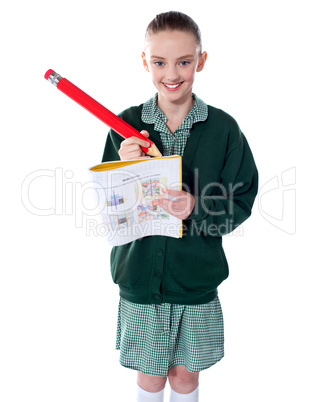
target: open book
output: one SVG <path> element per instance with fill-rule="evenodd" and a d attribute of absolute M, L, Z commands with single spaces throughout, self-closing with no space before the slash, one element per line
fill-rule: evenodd
<path fill-rule="evenodd" d="M 182 237 L 182 221 L 164 211 L 157 203 L 157 197 L 166 197 L 162 190 L 166 188 L 182 191 L 182 160 L 179 155 L 172 156 L 124 161 L 105 162 L 90 168 L 89 171 L 97 197 L 98 205 L 104 227 L 104 231 L 109 244 L 114 246 L 121 245 L 146 236 L 155 235 L 162 235 L 177 238 Z"/>

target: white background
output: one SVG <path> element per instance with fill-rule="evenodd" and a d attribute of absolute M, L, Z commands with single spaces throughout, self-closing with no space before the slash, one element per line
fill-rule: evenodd
<path fill-rule="evenodd" d="M 44 72 L 52 68 L 116 113 L 132 105 L 140 104 L 155 93 L 149 75 L 142 69 L 141 56 L 145 26 L 158 13 L 172 9 L 186 12 L 199 24 L 208 58 L 205 70 L 197 75 L 194 91 L 207 103 L 220 108 L 234 116 L 248 139 L 260 172 L 260 190 L 252 216 L 237 233 L 223 239 L 231 276 L 219 288 L 225 321 L 226 356 L 219 364 L 201 373 L 200 387 L 201 401 L 233 402 L 298 401 L 312 402 L 317 400 L 316 386 L 312 384 L 316 377 L 316 229 L 315 151 L 316 121 L 316 24 L 312 1 L 156 1 L 48 1 L 7 1 L 1 8 L 0 24 L 1 36 L 1 239 L 0 324 L 1 350 L 0 399 L 4 402 L 134 401 L 135 372 L 122 368 L 118 362 L 118 352 L 114 352 L 118 290 L 111 280 L 109 266 L 109 251 L 104 238 L 87 229 L 89 216 L 80 217 L 91 204 L 85 185 L 88 181 L 87 168 L 100 162 L 107 133 L 107 127 L 44 80 Z M 53 214 L 44 217 L 34 212 L 41 208 L 44 215 L 52 210 Z"/>

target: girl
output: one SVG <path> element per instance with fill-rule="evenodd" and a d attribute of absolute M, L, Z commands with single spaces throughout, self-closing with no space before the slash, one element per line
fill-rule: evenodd
<path fill-rule="evenodd" d="M 178 199 L 163 198 L 159 202 L 160 208 L 183 220 L 185 235 L 180 239 L 162 236 L 149 236 L 122 246 L 114 247 L 111 252 L 111 271 L 114 282 L 119 285 L 120 291 L 117 336 L 117 347 L 120 351 L 120 364 L 138 371 L 137 382 L 137 401 L 163 401 L 165 385 L 168 377 L 171 388 L 170 401 L 198 401 L 198 388 L 199 372 L 218 362 L 224 356 L 222 311 L 217 294 L 217 287 L 228 275 L 228 266 L 222 247 L 222 235 L 229 233 L 249 217 L 257 191 L 257 171 L 250 148 L 236 121 L 223 111 L 207 105 L 192 92 L 195 74 L 202 71 L 208 58 L 206 52 L 202 52 L 200 31 L 196 23 L 187 15 L 177 12 L 159 14 L 147 27 L 142 59 L 145 70 L 149 72 L 157 92 L 154 97 L 143 104 L 127 109 L 119 116 L 144 134 L 144 141 L 134 137 L 125 140 L 110 129 L 104 152 L 103 161 L 147 158 L 140 146 L 149 147 L 147 140 L 149 136 L 164 155 L 182 155 L 183 192 L 169 189 L 165 193 Z"/>

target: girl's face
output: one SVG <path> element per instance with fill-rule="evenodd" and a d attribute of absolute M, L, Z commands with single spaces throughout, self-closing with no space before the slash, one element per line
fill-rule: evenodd
<path fill-rule="evenodd" d="M 183 104 L 189 101 L 192 96 L 192 90 L 195 74 L 203 69 L 207 56 L 206 52 L 200 53 L 200 50 L 194 38 L 193 34 L 179 31 L 164 31 L 150 35 L 145 44 L 145 50 L 142 54 L 143 63 L 145 70 L 151 73 L 152 81 L 158 92 L 158 102 L 170 102 L 176 104 Z"/>

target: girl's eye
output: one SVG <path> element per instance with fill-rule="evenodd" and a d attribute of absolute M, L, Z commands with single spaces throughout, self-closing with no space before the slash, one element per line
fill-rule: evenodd
<path fill-rule="evenodd" d="M 162 61 L 158 61 L 154 63 L 156 64 L 155 65 L 159 67 L 163 66 L 163 62 Z"/>
<path fill-rule="evenodd" d="M 185 66 L 189 64 L 189 62 L 187 61 L 181 61 L 180 64 L 181 66 Z"/>

